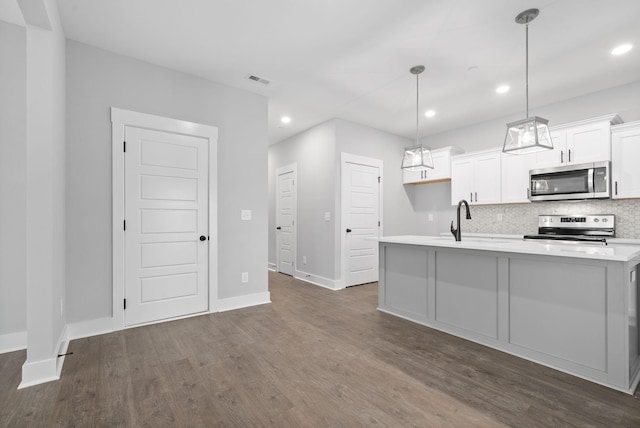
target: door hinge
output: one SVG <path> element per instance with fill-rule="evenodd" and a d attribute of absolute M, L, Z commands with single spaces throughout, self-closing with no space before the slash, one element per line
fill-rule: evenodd
<path fill-rule="evenodd" d="M 382 182 L 381 181 L 381 177 L 378 177 L 378 183 Z"/>
<path fill-rule="evenodd" d="M 126 231 L 126 220 L 127 219 L 123 220 L 123 230 Z"/>
<path fill-rule="evenodd" d="M 127 302 L 125 297 L 124 301 L 124 305 L 123 306 L 124 310 L 126 310 L 126 304 Z"/>
<path fill-rule="evenodd" d="M 379 220 L 378 222 L 378 226 L 379 228 L 381 224 Z"/>
<path fill-rule="evenodd" d="M 123 141 L 123 152 L 126 152 L 126 141 Z"/>

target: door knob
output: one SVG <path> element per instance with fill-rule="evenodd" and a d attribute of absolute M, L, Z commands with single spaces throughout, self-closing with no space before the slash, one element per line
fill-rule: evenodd
<path fill-rule="evenodd" d="M 279 226 L 275 228 L 278 230 L 281 230 L 281 227 Z"/>
<path fill-rule="evenodd" d="M 203 235 L 202 234 L 199 238 L 200 241 L 205 241 L 206 239 L 207 238 Z"/>
<path fill-rule="evenodd" d="M 349 228 L 347 228 L 346 231 L 346 233 L 349 233 L 353 231 Z"/>

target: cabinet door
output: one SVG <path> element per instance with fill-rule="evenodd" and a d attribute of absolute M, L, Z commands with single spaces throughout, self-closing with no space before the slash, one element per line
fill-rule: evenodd
<path fill-rule="evenodd" d="M 467 158 L 452 160 L 451 165 L 451 201 L 452 205 L 457 205 L 460 200 L 464 199 L 471 203 L 471 197 L 474 187 L 474 158 Z"/>
<path fill-rule="evenodd" d="M 473 203 L 476 204 L 493 204 L 501 202 L 501 160 L 500 153 L 490 154 L 477 157 L 475 161 L 474 176 L 474 181 L 475 185 Z"/>
<path fill-rule="evenodd" d="M 612 132 L 612 191 L 614 199 L 631 198 L 636 198 L 640 197 L 640 168 L 638 164 L 640 161 L 640 123 L 637 127 L 619 131 Z"/>
<path fill-rule="evenodd" d="M 531 167 L 536 169 L 552 167 L 566 164 L 567 160 L 566 145 L 566 131 L 564 130 L 550 131 L 553 146 L 553 150 L 544 150 L 535 153 L 535 166 Z"/>
<path fill-rule="evenodd" d="M 406 169 L 402 171 L 403 173 L 403 184 L 420 183 L 418 182 L 424 181 L 425 177 L 425 171 L 421 171 L 421 170 L 416 171 L 406 170 Z"/>
<path fill-rule="evenodd" d="M 566 130 L 567 150 L 565 163 L 574 164 L 611 160 L 611 147 L 610 122 L 597 122 L 597 123 L 570 128 Z"/>
<path fill-rule="evenodd" d="M 529 170 L 532 169 L 536 159 L 536 153 L 522 155 L 518 155 L 503 153 L 501 161 L 501 203 L 523 203 L 530 202 L 528 198 L 529 176 Z"/>
<path fill-rule="evenodd" d="M 450 157 L 448 153 L 439 152 L 441 153 L 434 153 L 432 157 L 434 166 L 434 169 L 427 171 L 427 180 L 431 181 L 449 179 L 451 178 L 451 166 Z"/>

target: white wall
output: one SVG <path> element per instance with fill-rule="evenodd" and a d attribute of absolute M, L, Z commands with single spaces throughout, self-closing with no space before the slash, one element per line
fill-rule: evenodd
<path fill-rule="evenodd" d="M 404 148 L 412 145 L 412 141 L 386 132 L 344 120 L 336 119 L 336 126 L 336 218 L 340 220 L 341 205 L 340 152 L 379 159 L 383 161 L 383 234 L 388 235 L 399 235 L 415 233 L 415 216 L 412 209 L 411 200 L 413 198 L 414 186 L 402 185 L 402 175 L 401 164 Z M 342 262 L 340 243 L 340 237 L 343 232 L 343 228 L 336 228 L 336 278 L 340 276 Z"/>
<path fill-rule="evenodd" d="M 298 270 L 331 280 L 335 279 L 335 266 L 333 258 L 335 243 L 334 233 L 335 225 L 335 199 L 334 194 L 335 172 L 335 121 L 328 121 L 279 143 L 269 147 L 269 169 L 268 173 L 269 189 L 269 262 L 275 264 L 277 260 L 275 227 L 276 169 L 297 162 L 297 256 L 295 266 Z M 324 212 L 330 212 L 332 217 L 330 222 L 324 222 Z M 307 256 L 307 265 L 302 264 L 302 256 Z"/>
<path fill-rule="evenodd" d="M 61 25 L 56 0 L 45 0 L 40 3 L 43 9 L 34 16 L 27 14 L 31 9 L 22 10 L 27 23 L 26 32 L 26 117 L 27 121 L 26 144 L 26 219 L 27 319 L 27 361 L 23 367 L 23 384 L 56 376 L 58 342 L 64 340 L 63 331 L 66 321 L 60 305 L 65 306 L 65 124 L 65 37 Z M 34 25 L 42 25 L 45 17 L 48 21 L 45 30 Z"/>
<path fill-rule="evenodd" d="M 640 120 L 640 81 L 633 83 L 589 94 L 531 110 L 531 114 L 549 119 L 550 126 L 558 125 L 617 112 L 625 122 Z M 415 233 L 431 235 L 449 231 L 450 221 L 455 218 L 455 208 L 450 205 L 450 183 L 432 184 L 416 186 L 413 205 L 416 214 L 417 228 Z M 518 114 L 497 119 L 461 128 L 425 138 L 422 141 L 434 148 L 456 145 L 467 151 L 472 151 L 502 146 L 506 130 L 506 123 L 521 118 Z M 479 206 L 470 208 L 473 219 L 466 227 L 463 220 L 463 230 L 478 232 L 489 231 L 493 233 L 514 233 L 512 227 L 506 228 L 506 222 L 503 228 L 494 222 L 496 216 L 488 213 L 494 214 L 497 208 Z M 519 214 L 533 212 L 514 205 L 500 205 L 505 209 L 513 207 L 513 212 Z M 535 225 L 537 214 L 530 214 L 530 218 L 521 219 L 525 229 L 527 224 Z M 428 214 L 434 214 L 434 222 L 428 222 Z M 625 237 L 635 237 L 638 233 L 628 232 Z M 575 209 L 575 205 L 568 204 L 567 210 L 571 211 Z M 542 208 L 548 204 L 537 205 Z M 614 200 L 612 204 L 620 204 Z"/>
<path fill-rule="evenodd" d="M 25 332 L 22 346 L 26 346 L 26 31 L 24 27 L 0 21 L 0 251 L 0 337 L 9 333 Z"/>
<path fill-rule="evenodd" d="M 385 234 L 399 234 L 412 233 L 415 227 L 415 217 L 411 207 L 412 186 L 403 186 L 400 164 L 404 146 L 410 145 L 410 140 L 368 127 L 339 119 L 332 119 L 275 145 L 269 146 L 269 263 L 276 263 L 275 207 L 275 176 L 277 168 L 294 163 L 298 164 L 298 226 L 296 267 L 301 272 L 333 281 L 339 280 L 341 273 L 341 258 L 340 237 L 342 232 L 341 219 L 341 152 L 383 160 L 384 181 L 383 186 L 383 217 Z M 324 221 L 325 211 L 331 213 L 331 222 Z M 307 265 L 302 264 L 303 255 L 307 257 Z"/>
<path fill-rule="evenodd" d="M 218 295 L 220 299 L 267 292 L 267 185 L 265 179 L 267 172 L 267 100 L 263 97 L 119 55 L 73 41 L 67 41 L 67 263 L 69 323 L 112 316 L 111 175 L 111 128 L 109 108 L 114 107 L 215 126 L 219 129 L 218 154 L 218 216 L 219 250 Z M 240 209 L 252 209 L 252 221 L 240 221 Z M 241 284 L 241 272 L 249 272 L 249 283 Z"/>
<path fill-rule="evenodd" d="M 636 82 L 593 93 L 545 106 L 530 109 L 530 116 L 536 115 L 549 120 L 549 126 L 554 126 L 617 112 L 625 122 L 640 120 L 640 80 Z M 434 148 L 450 146 L 457 146 L 467 151 L 472 151 L 501 146 L 503 145 L 506 132 L 506 123 L 524 118 L 524 111 L 512 115 L 460 128 L 423 138 L 422 141 Z"/>

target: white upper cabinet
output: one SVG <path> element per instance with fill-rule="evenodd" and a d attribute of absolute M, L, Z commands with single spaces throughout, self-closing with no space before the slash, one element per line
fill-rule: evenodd
<path fill-rule="evenodd" d="M 415 171 L 403 170 L 403 184 L 420 184 L 447 181 L 451 180 L 451 156 L 462 153 L 461 149 L 453 147 L 446 147 L 444 148 L 432 150 L 432 157 L 434 165 L 434 169 L 430 169 Z"/>
<path fill-rule="evenodd" d="M 622 123 L 620 117 L 616 115 L 609 115 L 563 125 L 550 128 L 554 149 L 537 152 L 535 165 L 531 168 L 543 168 L 566 165 L 611 160 L 611 125 Z"/>
<path fill-rule="evenodd" d="M 612 137 L 612 196 L 614 199 L 635 198 L 640 198 L 640 121 L 638 121 L 612 127 L 611 135 Z"/>
<path fill-rule="evenodd" d="M 529 203 L 529 170 L 534 168 L 537 153 L 526 154 L 518 155 L 514 154 L 502 153 L 501 164 L 501 203 Z"/>
<path fill-rule="evenodd" d="M 501 202 L 501 150 L 489 150 L 466 155 L 462 155 L 453 157 L 451 163 L 451 199 L 452 205 L 457 205 L 460 199 L 466 199 L 470 204 L 495 204 Z"/>

